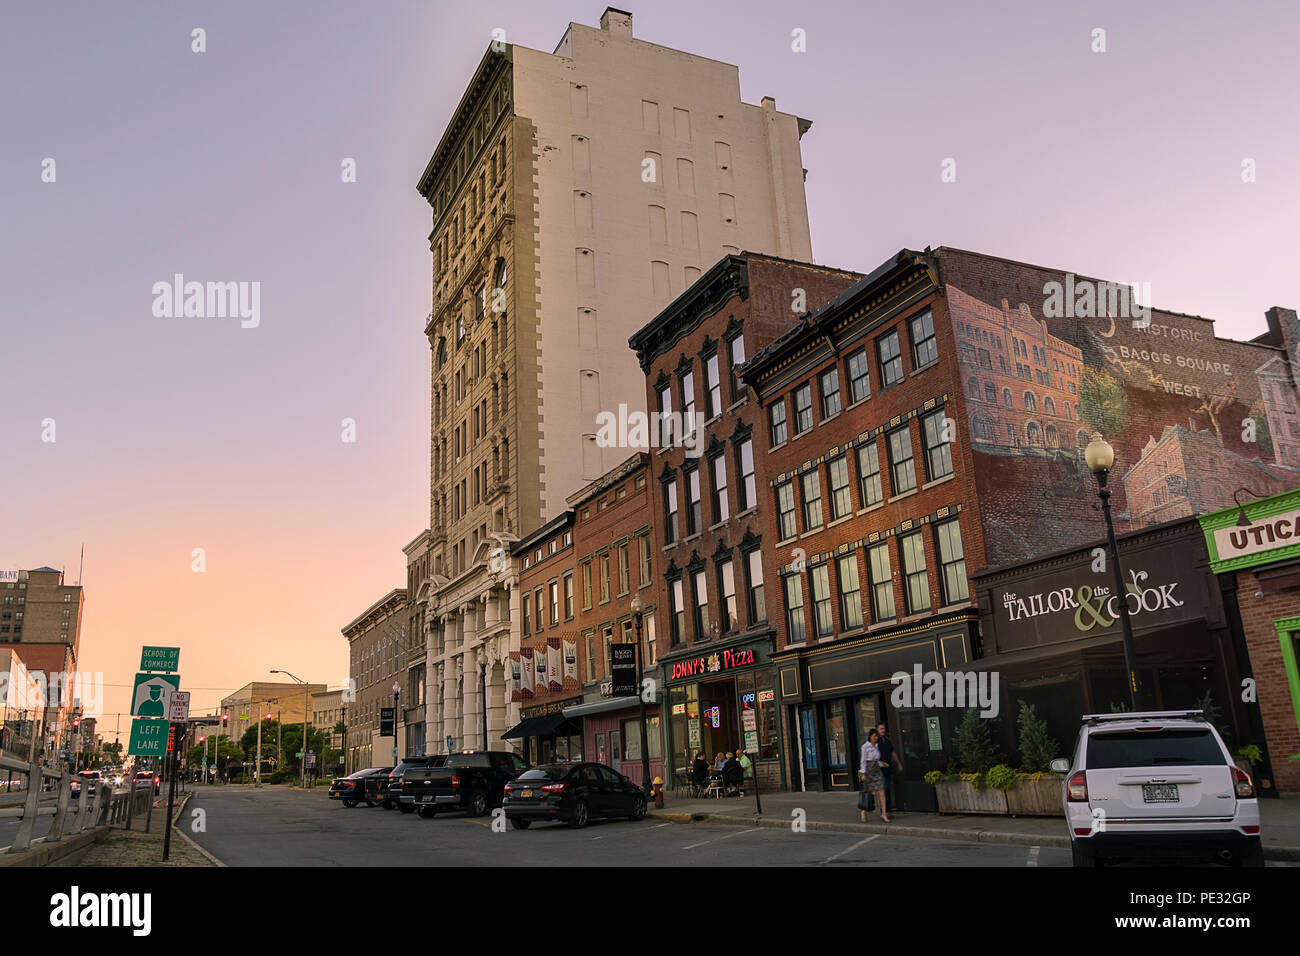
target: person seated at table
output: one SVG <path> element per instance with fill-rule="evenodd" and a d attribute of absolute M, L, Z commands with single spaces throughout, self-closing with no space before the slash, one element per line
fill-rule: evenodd
<path fill-rule="evenodd" d="M 730 754 L 724 764 L 722 772 L 723 783 L 727 787 L 729 792 L 736 792 L 743 784 L 744 770 L 740 762 L 736 760 L 734 754 Z"/>
<path fill-rule="evenodd" d="M 715 757 L 713 769 L 721 772 L 726 760 L 726 755 L 722 752 L 718 752 Z"/>
<path fill-rule="evenodd" d="M 697 752 L 692 767 L 692 781 L 697 791 L 704 789 L 707 785 L 710 768 L 708 763 L 704 756 L 703 752 Z"/>

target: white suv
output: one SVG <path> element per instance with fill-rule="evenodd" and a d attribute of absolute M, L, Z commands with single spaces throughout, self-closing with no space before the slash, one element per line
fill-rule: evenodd
<path fill-rule="evenodd" d="M 1072 761 L 1061 758 L 1052 762 L 1051 770 L 1068 775 L 1063 798 L 1075 867 L 1101 866 L 1109 859 L 1189 858 L 1230 862 L 1239 866 L 1263 866 L 1258 802 L 1251 778 L 1234 764 L 1220 736 L 1199 710 L 1189 711 L 1123 713 L 1084 716 Z"/>

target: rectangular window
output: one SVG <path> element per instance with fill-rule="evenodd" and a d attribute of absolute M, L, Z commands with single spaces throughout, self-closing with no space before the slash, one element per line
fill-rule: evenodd
<path fill-rule="evenodd" d="M 803 643 L 806 639 L 802 587 L 801 577 L 795 573 L 784 578 L 784 586 L 786 602 L 787 630 L 788 643 Z"/>
<path fill-rule="evenodd" d="M 702 512 L 700 482 L 699 470 L 697 466 L 687 474 L 686 479 L 688 496 L 687 505 L 687 534 L 691 535 L 701 530 Z"/>
<path fill-rule="evenodd" d="M 550 611 L 550 624 L 553 626 L 559 623 L 559 585 L 558 581 L 551 581 L 549 585 Z"/>
<path fill-rule="evenodd" d="M 863 623 L 860 587 L 857 558 L 857 554 L 850 554 L 837 559 L 837 572 L 841 606 L 840 610 L 842 626 L 846 631 L 861 627 Z"/>
<path fill-rule="evenodd" d="M 833 368 L 820 375 L 823 411 L 823 419 L 828 418 L 838 413 L 841 409 L 838 375 L 838 370 Z"/>
<path fill-rule="evenodd" d="M 619 547 L 619 595 L 629 593 L 630 587 L 630 545 L 626 543 Z"/>
<path fill-rule="evenodd" d="M 611 578 L 611 558 L 609 552 L 605 552 L 598 557 L 600 577 L 600 603 L 606 603 L 610 600 Z"/>
<path fill-rule="evenodd" d="M 648 536 L 642 536 L 638 539 L 640 551 L 640 583 L 642 587 L 651 584 L 651 565 L 650 542 Z"/>
<path fill-rule="evenodd" d="M 910 320 L 911 335 L 915 368 L 920 368 L 938 359 L 938 349 L 931 312 L 928 310 Z"/>
<path fill-rule="evenodd" d="M 803 498 L 805 532 L 822 526 L 822 514 L 820 484 L 820 474 L 817 469 L 805 474 L 801 479 Z"/>
<path fill-rule="evenodd" d="M 707 395 L 706 410 L 707 418 L 711 419 L 720 413 L 722 408 L 719 372 L 719 360 L 716 352 L 705 361 Z"/>
<path fill-rule="evenodd" d="M 543 589 L 539 587 L 534 590 L 535 630 L 539 632 L 543 630 L 544 624 L 544 598 Z"/>
<path fill-rule="evenodd" d="M 857 463 L 859 478 L 861 506 L 866 508 L 879 502 L 883 499 L 877 443 L 872 440 L 867 443 L 859 446 L 857 450 Z"/>
<path fill-rule="evenodd" d="M 745 346 L 743 334 L 734 337 L 730 342 L 730 363 L 732 375 L 732 401 L 738 401 L 741 387 L 738 377 L 738 370 L 745 361 Z"/>
<path fill-rule="evenodd" d="M 574 618 L 574 584 L 572 571 L 564 575 L 564 611 L 566 620 Z"/>
<path fill-rule="evenodd" d="M 958 520 L 954 519 L 936 525 L 936 548 L 941 566 L 944 604 L 951 604 L 970 599 L 964 557 L 964 552 Z"/>
<path fill-rule="evenodd" d="M 678 539 L 678 503 L 677 482 L 675 478 L 665 483 L 665 499 L 666 521 L 665 538 L 667 544 L 671 544 Z"/>
<path fill-rule="evenodd" d="M 727 481 L 726 458 L 725 454 L 719 454 L 713 461 L 714 484 L 713 495 L 714 522 L 726 521 L 729 517 L 729 509 L 727 489 Z"/>
<path fill-rule="evenodd" d="M 808 383 L 795 389 L 794 398 L 796 436 L 812 429 L 813 422 L 811 396 L 811 387 Z"/>
<path fill-rule="evenodd" d="M 888 434 L 889 455 L 891 466 L 891 493 L 895 495 L 908 491 L 916 487 L 916 483 L 910 427 L 905 426 Z"/>
<path fill-rule="evenodd" d="M 748 591 L 749 616 L 752 625 L 766 620 L 766 616 L 761 552 L 756 549 L 749 553 L 747 561 L 749 574 Z"/>
<path fill-rule="evenodd" d="M 695 419 L 695 407 L 694 376 L 693 371 L 688 371 L 680 379 L 682 411 L 682 431 L 684 435 L 689 435 L 694 431 Z"/>
<path fill-rule="evenodd" d="M 583 609 L 586 610 L 592 608 L 592 570 L 590 561 L 586 561 L 582 566 Z"/>
<path fill-rule="evenodd" d="M 684 638 L 685 618 L 685 610 L 683 594 L 683 580 L 679 578 L 672 582 L 670 598 L 672 619 L 672 644 L 676 646 L 681 644 Z"/>
<path fill-rule="evenodd" d="M 585 639 L 587 660 L 587 670 L 586 677 L 587 681 L 594 681 L 598 678 L 596 660 L 596 645 L 594 633 L 586 635 Z"/>
<path fill-rule="evenodd" d="M 530 623 L 531 621 L 531 595 L 528 593 L 522 593 L 522 633 L 525 637 L 531 633 Z"/>
<path fill-rule="evenodd" d="M 916 532 L 902 537 L 900 541 L 908 613 L 913 614 L 930 609 L 930 599 L 922 532 Z"/>
<path fill-rule="evenodd" d="M 772 405 L 769 409 L 771 443 L 774 448 L 786 442 L 787 438 L 786 409 L 784 398 Z"/>
<path fill-rule="evenodd" d="M 776 491 L 778 512 L 778 529 L 781 540 L 788 540 L 797 536 L 793 483 L 788 481 L 777 487 Z"/>
<path fill-rule="evenodd" d="M 953 473 L 951 446 L 943 435 L 945 417 L 943 407 L 923 418 L 923 432 L 926 455 L 927 474 L 930 481 Z"/>
<path fill-rule="evenodd" d="M 833 632 L 832 605 L 829 581 L 829 567 L 823 563 L 811 568 L 811 579 L 814 604 L 814 619 L 817 638 L 824 638 L 832 636 Z"/>
<path fill-rule="evenodd" d="M 830 508 L 832 521 L 850 514 L 852 509 L 847 456 L 842 455 L 828 463 L 828 468 L 830 491 Z"/>
<path fill-rule="evenodd" d="M 868 370 L 869 366 L 866 349 L 859 349 L 848 358 L 848 372 L 850 380 L 851 401 L 855 403 L 869 397 L 870 393 L 869 376 Z"/>
<path fill-rule="evenodd" d="M 888 543 L 884 542 L 870 548 L 868 553 L 871 585 L 872 589 L 872 620 L 876 622 L 892 619 L 896 616 L 893 597 L 892 574 Z"/>
<path fill-rule="evenodd" d="M 739 467 L 741 479 L 739 487 L 740 499 L 740 509 L 743 511 L 755 506 L 757 501 L 752 439 L 747 439 L 739 445 Z"/>
<path fill-rule="evenodd" d="M 904 376 L 898 332 L 895 330 L 877 340 L 877 346 L 882 387 L 889 387 L 901 381 Z"/>
<path fill-rule="evenodd" d="M 721 628 L 723 632 L 727 632 L 738 626 L 736 590 L 735 592 L 734 563 L 729 559 L 721 564 L 719 570 L 719 590 L 722 597 L 722 613 Z"/>
<path fill-rule="evenodd" d="M 658 394 L 660 418 L 660 447 L 666 448 L 671 447 L 674 443 L 672 421 L 672 412 L 673 406 L 670 387 L 666 386 L 659 390 Z"/>
<path fill-rule="evenodd" d="M 703 570 L 694 574 L 696 641 L 708 640 L 712 636 L 706 583 L 707 577 Z"/>

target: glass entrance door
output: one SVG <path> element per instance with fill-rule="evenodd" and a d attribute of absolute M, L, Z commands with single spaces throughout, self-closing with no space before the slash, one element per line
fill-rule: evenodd
<path fill-rule="evenodd" d="M 846 722 L 846 707 L 844 701 L 838 700 L 825 703 L 826 765 L 826 781 L 830 789 L 852 789 L 852 772 L 849 764 L 848 737 Z"/>
<path fill-rule="evenodd" d="M 813 706 L 804 706 L 799 708 L 799 725 L 803 766 L 804 786 L 806 790 L 820 791 L 823 787 L 818 748 L 818 732 L 815 709 Z"/>

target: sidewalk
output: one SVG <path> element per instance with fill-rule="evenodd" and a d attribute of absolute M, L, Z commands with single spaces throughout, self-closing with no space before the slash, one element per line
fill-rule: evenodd
<path fill-rule="evenodd" d="M 146 814 L 136 815 L 130 830 L 115 826 L 84 850 L 69 855 L 49 865 L 55 867 L 205 867 L 221 865 L 205 854 L 183 834 L 180 828 L 185 818 L 181 814 L 190 794 L 179 795 L 174 813 L 174 824 L 167 862 L 163 861 L 164 830 L 166 823 L 166 795 L 165 790 L 153 812 L 150 833 L 144 833 Z"/>
<path fill-rule="evenodd" d="M 871 814 L 871 823 L 861 823 L 856 792 L 776 792 L 761 795 L 763 815 L 757 815 L 752 792 L 741 798 L 680 800 L 666 793 L 664 810 L 651 809 L 649 816 L 677 822 L 701 822 L 782 828 L 791 827 L 797 810 L 803 810 L 806 829 L 1051 847 L 1070 848 L 1064 818 L 957 815 L 901 811 L 890 814 L 891 824 L 881 824 L 878 812 Z M 1288 796 L 1260 800 L 1262 839 L 1266 860 L 1300 861 L 1300 797 Z"/>

